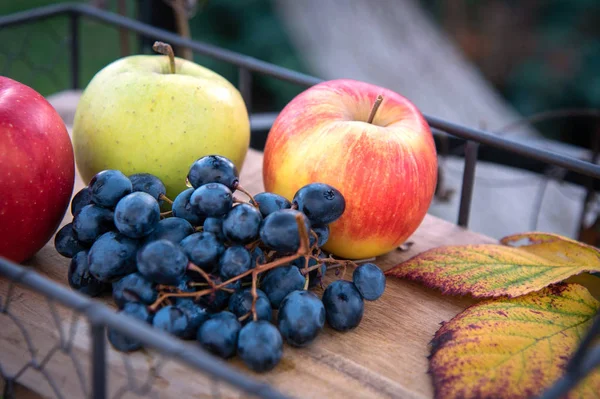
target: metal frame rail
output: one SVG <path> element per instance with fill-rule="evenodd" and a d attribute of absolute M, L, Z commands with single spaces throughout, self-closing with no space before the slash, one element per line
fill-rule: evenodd
<path fill-rule="evenodd" d="M 108 307 L 22 266 L 0 258 L 0 274 L 11 282 L 10 292 L 16 283 L 24 286 L 86 316 L 91 325 L 92 361 L 91 397 L 95 399 L 107 398 L 106 328 L 110 328 L 137 339 L 145 345 L 181 362 L 217 380 L 226 382 L 249 394 L 264 398 L 286 398 L 266 383 L 259 382 L 236 370 L 195 346 L 173 338 L 138 321 L 116 313 Z M 238 66 L 238 87 L 251 113 L 250 104 L 253 73 L 265 75 L 301 86 L 308 87 L 321 82 L 319 78 L 300 73 L 208 44 L 181 37 L 171 32 L 156 28 L 138 21 L 79 3 L 62 3 L 0 17 L 0 29 L 33 22 L 56 16 L 68 16 L 70 25 L 69 34 L 71 88 L 78 89 L 80 77 L 79 28 L 81 18 L 89 18 L 116 27 L 122 28 L 153 39 L 168 42 L 173 45 L 190 48 L 193 52 Z M 469 217 L 479 146 L 485 145 L 558 167 L 596 179 L 600 179 L 600 166 L 590 163 L 512 141 L 482 130 L 459 125 L 428 115 L 424 115 L 430 127 L 466 141 L 464 169 L 458 219 L 457 224 L 467 228 Z M 568 364 L 565 375 L 541 395 L 541 399 L 556 399 L 564 395 L 590 372 L 600 365 L 600 347 L 593 345 L 594 339 L 600 336 L 600 315 L 597 315 L 592 326 Z M 6 376 L 0 367 L 0 374 L 6 381 L 4 397 L 9 399 L 13 383 L 18 376 Z M 7 299 L 0 303 L 0 313 L 7 313 L 10 294 Z M 39 363 L 30 366 L 40 368 Z"/>

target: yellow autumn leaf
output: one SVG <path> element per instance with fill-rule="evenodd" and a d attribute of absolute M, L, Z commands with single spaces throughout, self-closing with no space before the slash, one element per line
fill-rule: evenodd
<path fill-rule="evenodd" d="M 501 240 L 504 245 L 488 244 L 438 247 L 422 253 L 388 270 L 385 275 L 409 279 L 421 282 L 427 286 L 440 289 L 443 293 L 461 295 L 470 294 L 475 297 L 493 297 L 502 296 L 515 297 L 539 290 L 551 284 L 560 282 L 572 276 L 585 272 L 600 272 L 600 249 L 558 235 L 542 233 L 524 233 L 506 237 Z"/>
<path fill-rule="evenodd" d="M 533 397 L 540 394 L 563 375 L 566 365 L 600 308 L 600 304 L 583 286 L 576 284 L 558 284 L 518 298 L 493 299 L 471 306 L 439 329 L 431 343 L 431 351 L 429 371 L 432 375 L 436 398 L 450 399 L 455 398 L 508 398 L 513 399 Z M 600 370 L 594 370 L 569 393 L 569 398 L 591 398 L 600 397 Z"/>

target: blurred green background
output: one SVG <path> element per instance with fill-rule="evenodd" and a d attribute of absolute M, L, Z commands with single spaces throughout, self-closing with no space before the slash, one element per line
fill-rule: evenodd
<path fill-rule="evenodd" d="M 194 16 L 190 21 L 191 38 L 213 44 L 292 69 L 306 72 L 306 69 L 293 49 L 279 21 L 274 14 L 271 2 L 262 0 L 214 0 L 205 2 L 201 0 Z M 57 17 L 49 20 L 8 28 L 0 32 L 3 47 L 0 51 L 0 75 L 9 76 L 31 86 L 45 96 L 70 87 L 69 50 L 69 22 L 67 17 Z M 98 70 L 121 56 L 119 32 L 116 28 L 82 18 L 80 30 L 81 54 L 80 87 L 84 88 Z M 252 108 L 256 111 L 274 111 L 280 109 L 303 89 L 297 86 L 270 78 L 254 75 Z M 166 20 L 172 20 L 169 6 L 161 0 L 127 0 L 127 16 L 164 24 Z M 0 2 L 0 16 L 37 7 L 58 3 L 52 0 L 21 0 Z M 194 60 L 224 76 L 235 84 L 238 79 L 238 72 L 234 66 L 205 57 L 195 55 Z M 150 45 L 146 45 L 141 52 L 137 35 L 128 34 L 130 53 L 152 53 Z M 106 0 L 106 9 L 117 13 L 117 1 Z M 154 6 L 153 15 L 149 15 L 150 6 Z M 90 4 L 94 2 L 79 1 Z"/>
<path fill-rule="evenodd" d="M 525 116 L 545 110 L 568 107 L 600 108 L 600 1 L 596 0 L 465 0 L 459 1 L 421 0 L 422 4 L 443 29 L 511 104 Z M 219 46 L 302 72 L 310 73 L 299 54 L 295 52 L 269 0 L 199 0 L 197 9 L 189 24 L 193 39 Z M 27 84 L 46 95 L 70 87 L 68 55 L 68 18 L 59 17 L 45 21 L 0 31 L 0 74 L 10 76 Z M 110 62 L 122 56 L 118 29 L 84 19 L 80 27 L 81 53 L 80 87 L 84 87 L 98 70 Z M 253 111 L 278 111 L 302 89 L 296 86 L 268 78 L 256 76 L 254 82 Z M 569 118 L 550 122 L 539 126 L 546 136 L 589 148 L 591 134 L 597 127 L 594 120 Z M 172 22 L 169 8 L 163 0 L 127 0 L 126 9 L 127 16 L 164 25 Z M 0 15 L 56 3 L 52 0 L 0 1 Z M 236 84 L 238 72 L 234 67 L 197 55 L 195 61 L 216 71 Z M 139 52 L 140 44 L 134 35 L 127 35 L 130 52 Z M 104 0 L 108 10 L 117 11 L 117 0 Z M 150 6 L 165 8 L 149 14 Z M 150 52 L 147 45 L 143 51 Z"/>

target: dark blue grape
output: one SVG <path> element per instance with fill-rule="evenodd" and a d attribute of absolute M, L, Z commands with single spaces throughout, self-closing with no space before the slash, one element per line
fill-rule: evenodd
<path fill-rule="evenodd" d="M 124 352 L 128 352 L 135 351 L 142 348 L 141 342 L 135 338 L 109 328 L 108 331 L 108 339 L 109 341 L 115 349 Z M 150 324 L 152 321 L 153 314 L 148 311 L 146 305 L 140 303 L 132 302 L 126 304 L 122 310 L 119 313 L 132 317 L 136 319 Z"/>
<path fill-rule="evenodd" d="M 178 245 L 164 239 L 152 242 L 144 246 L 137 254 L 137 264 L 139 272 L 150 281 L 158 284 L 175 285 L 183 278 L 187 269 L 188 262 L 188 258 Z"/>
<path fill-rule="evenodd" d="M 108 232 L 98 238 L 89 250 L 88 259 L 91 274 L 99 280 L 105 282 L 112 282 L 136 271 L 136 255 L 139 245 L 137 241 L 116 232 Z"/>
<path fill-rule="evenodd" d="M 155 289 L 155 284 L 146 279 L 140 273 L 136 272 L 123 277 L 112 284 L 112 294 L 114 302 L 119 308 L 123 308 L 127 302 L 139 302 L 148 305 L 152 304 L 157 298 L 157 292 Z"/>
<path fill-rule="evenodd" d="M 265 217 L 274 212 L 283 209 L 287 209 L 291 208 L 291 203 L 284 197 L 277 194 L 272 193 L 268 192 L 264 192 L 258 194 L 254 196 L 255 201 L 258 203 L 259 209 L 263 217 Z"/>
<path fill-rule="evenodd" d="M 251 269 L 255 268 L 257 264 L 260 265 L 267 263 L 266 256 L 260 247 L 256 246 L 250 251 L 249 251 L 251 255 L 251 260 L 250 269 Z M 242 283 L 248 282 L 252 282 L 252 277 L 253 276 L 249 275 L 242 278 Z"/>
<path fill-rule="evenodd" d="M 150 195 L 144 192 L 134 192 L 122 198 L 116 206 L 114 214 L 114 221 L 115 225 L 120 232 L 125 235 L 132 238 L 141 238 L 151 233 L 156 227 L 160 219 L 160 209 L 157 201 Z"/>
<path fill-rule="evenodd" d="M 315 270 L 312 270 L 309 274 L 309 283 L 308 288 L 312 288 L 322 283 L 324 276 L 326 275 L 327 267 L 325 263 L 321 263 L 321 267 Z M 325 257 L 324 254 L 323 257 Z"/>
<path fill-rule="evenodd" d="M 208 183 L 197 188 L 190 197 L 189 201 L 193 209 L 197 212 L 208 216 L 209 217 L 223 217 L 232 209 L 233 199 L 231 191 L 227 186 L 219 183 Z"/>
<path fill-rule="evenodd" d="M 353 283 L 364 299 L 371 301 L 377 300 L 383 295 L 386 284 L 386 279 L 384 274 L 378 266 L 372 263 L 366 263 L 357 267 L 353 273 Z"/>
<path fill-rule="evenodd" d="M 320 263 L 321 267 L 316 269 L 309 272 L 309 289 L 319 284 L 322 280 L 322 278 L 325 274 L 327 269 L 326 265 L 323 261 L 322 263 Z M 296 266 L 302 271 L 305 266 L 305 261 L 303 256 L 290 263 Z M 308 264 L 309 268 L 317 265 L 317 261 L 311 258 L 310 257 Z M 320 253 L 318 257 L 321 258 L 326 258 L 327 256 L 322 253 Z"/>
<path fill-rule="evenodd" d="M 341 217 L 345 209 L 345 200 L 342 194 L 335 188 L 329 185 L 322 183 L 311 183 L 299 189 L 296 193 L 292 201 L 296 208 L 307 216 L 311 223 L 315 225 L 324 225 L 332 223 Z"/>
<path fill-rule="evenodd" d="M 257 264 L 260 265 L 267 263 L 266 257 L 263 251 L 257 245 L 251 252 L 251 258 L 252 256 L 251 264 L 251 268 L 255 268 Z"/>
<path fill-rule="evenodd" d="M 266 257 L 264 253 L 260 247 L 256 246 L 250 251 L 251 257 L 251 262 L 250 267 L 251 269 L 255 268 L 257 264 L 260 265 L 267 263 Z M 253 276 L 250 275 L 243 277 L 241 281 L 244 283 L 245 282 L 250 282 L 252 281 L 252 277 Z"/>
<path fill-rule="evenodd" d="M 218 240 L 224 241 L 225 237 L 223 233 L 223 219 L 219 218 L 214 218 L 210 217 L 205 219 L 203 226 L 203 232 L 209 232 L 215 235 Z"/>
<path fill-rule="evenodd" d="M 78 214 L 74 217 L 73 224 L 73 229 L 78 240 L 84 243 L 91 244 L 100 236 L 105 233 L 114 229 L 114 214 L 111 210 L 94 205 L 87 205 L 82 208 Z"/>
<path fill-rule="evenodd" d="M 158 329 L 179 337 L 183 338 L 189 327 L 189 321 L 185 313 L 180 309 L 178 307 L 169 305 L 162 308 L 155 313 L 152 323 L 154 327 Z"/>
<path fill-rule="evenodd" d="M 262 216 L 259 210 L 254 206 L 247 204 L 239 204 L 231 209 L 224 219 L 222 225 L 223 234 L 229 241 L 239 244 L 247 244 L 258 239 L 259 233 L 259 228 L 262 221 Z"/>
<path fill-rule="evenodd" d="M 341 331 L 346 331 L 356 327 L 362 319 L 364 311 L 364 303 L 360 293 L 352 282 L 341 280 L 336 280 L 329 285 L 324 292 L 322 297 L 322 301 L 325 307 L 327 321 L 330 326 L 336 330 Z"/>
<path fill-rule="evenodd" d="M 325 321 L 325 308 L 322 301 L 313 293 L 308 291 L 299 290 L 292 292 L 285 297 L 280 306 L 278 317 L 278 326 L 281 334 L 287 343 L 293 346 L 300 347 L 306 346 L 312 342 L 323 328 Z"/>
<path fill-rule="evenodd" d="M 169 217 L 158 222 L 153 232 L 146 236 L 144 240 L 147 243 L 161 239 L 165 239 L 177 244 L 178 244 L 185 238 L 194 233 L 194 229 L 190 222 L 180 217 Z"/>
<path fill-rule="evenodd" d="M 183 333 L 182 338 L 187 339 L 195 339 L 199 328 L 204 322 L 210 318 L 210 315 L 205 308 L 195 303 L 190 298 L 183 298 L 186 299 L 177 303 L 177 307 L 185 314 L 188 320 L 188 324 L 186 329 Z"/>
<path fill-rule="evenodd" d="M 177 289 L 183 292 L 192 292 L 196 291 L 194 288 L 189 285 L 192 281 L 192 280 L 188 275 L 184 275 L 181 279 L 176 286 Z"/>
<path fill-rule="evenodd" d="M 91 275 L 89 271 L 88 256 L 87 251 L 79 251 L 71 260 L 68 272 L 68 282 L 71 288 L 91 297 L 97 296 L 110 289 L 110 284 L 108 284 L 101 282 Z"/>
<path fill-rule="evenodd" d="M 197 226 L 202 224 L 206 217 L 206 216 L 194 209 L 190 203 L 190 198 L 195 190 L 191 188 L 189 188 L 180 193 L 175 199 L 172 205 L 173 216 L 182 218 L 190 222 L 193 226 Z"/>
<path fill-rule="evenodd" d="M 214 293 L 202 296 L 198 301 L 199 304 L 205 308 L 210 312 L 218 312 L 226 308 L 228 304 L 231 294 L 223 290 L 219 290 Z M 238 280 L 228 285 L 225 287 L 235 292 L 241 289 L 241 282 L 242 281 Z M 219 277 L 212 279 L 217 285 L 223 282 Z"/>
<path fill-rule="evenodd" d="M 295 219 L 296 215 L 301 215 L 306 227 L 306 231 L 310 232 L 310 223 L 307 217 L 299 211 L 288 209 L 273 212 L 264 219 L 260 227 L 260 237 L 265 245 L 274 250 L 286 253 L 295 252 L 299 249 L 300 243 L 300 237 L 297 223 Z"/>
<path fill-rule="evenodd" d="M 181 241 L 180 246 L 191 262 L 195 264 L 204 270 L 210 272 L 217 266 L 220 255 L 224 252 L 225 248 L 212 233 L 204 232 L 200 232 L 190 235 Z"/>
<path fill-rule="evenodd" d="M 283 353 L 283 341 L 280 333 L 276 327 L 267 321 L 252 321 L 242 328 L 239 333 L 237 347 L 238 345 L 238 355 L 249 368 L 256 372 L 264 372 L 272 370 L 279 362 Z"/>
<path fill-rule="evenodd" d="M 89 187 L 91 191 L 91 199 L 94 204 L 107 208 L 111 208 L 115 206 L 121 198 L 132 192 L 132 185 L 130 180 L 121 172 L 117 170 L 104 170 L 95 175 L 90 182 Z"/>
<path fill-rule="evenodd" d="M 197 334 L 197 339 L 202 346 L 210 352 L 223 358 L 230 358 L 235 354 L 237 347 L 237 340 L 241 325 L 236 316 L 232 312 L 223 311 L 212 316 L 199 327 Z"/>
<path fill-rule="evenodd" d="M 150 195 L 162 205 L 163 200 L 161 198 L 161 194 L 163 197 L 166 193 L 166 189 L 162 181 L 157 177 L 151 174 L 147 173 L 140 173 L 129 176 L 129 180 L 131 181 L 132 185 L 132 192 L 144 192 Z"/>
<path fill-rule="evenodd" d="M 90 188 L 86 186 L 77 193 L 73 198 L 71 202 L 71 214 L 75 217 L 84 206 L 92 204 L 92 194 Z"/>
<path fill-rule="evenodd" d="M 232 294 L 229 300 L 228 310 L 234 314 L 239 318 L 249 313 L 251 310 L 253 299 L 251 289 L 247 288 Z M 271 305 L 265 293 L 261 290 L 257 289 L 256 311 L 258 320 L 262 320 L 271 321 L 272 313 Z M 244 321 L 252 320 L 252 316 L 251 316 Z"/>
<path fill-rule="evenodd" d="M 60 229 L 57 233 L 55 237 L 54 244 L 55 248 L 59 254 L 68 258 L 73 258 L 76 254 L 89 248 L 89 245 L 83 243 L 78 240 L 74 232 L 72 223 L 68 223 Z"/>
<path fill-rule="evenodd" d="M 227 248 L 221 257 L 219 263 L 219 274 L 223 281 L 225 281 L 237 276 L 247 271 L 251 268 L 251 255 L 245 247 L 237 245 Z"/>
<path fill-rule="evenodd" d="M 290 266 L 281 266 L 269 271 L 261 281 L 261 288 L 267 296 L 273 308 L 277 309 L 285 297 L 290 293 L 294 291 L 303 289 L 305 282 L 305 278 L 301 273 L 297 266 L 288 265 Z"/>
<path fill-rule="evenodd" d="M 191 185 L 196 188 L 209 183 L 219 183 L 223 184 L 233 191 L 237 186 L 239 182 L 239 175 L 236 167 L 230 160 L 222 156 L 216 155 L 211 155 L 200 158 L 191 165 L 187 178 Z"/>
<path fill-rule="evenodd" d="M 196 287 L 190 286 L 189 284 L 194 281 L 190 278 L 188 274 L 185 274 L 179 282 L 175 287 L 181 292 L 196 292 Z M 183 303 L 191 301 L 195 303 L 193 298 L 187 297 L 176 297 L 175 300 L 176 305 L 180 305 Z M 204 280 L 201 281 L 204 282 Z"/>
<path fill-rule="evenodd" d="M 312 230 L 316 233 L 317 237 L 317 245 L 318 247 L 322 247 L 328 241 L 330 230 L 328 225 L 324 225 L 322 226 L 312 226 Z M 311 234 L 311 247 L 314 242 L 314 236 L 313 238 Z"/>

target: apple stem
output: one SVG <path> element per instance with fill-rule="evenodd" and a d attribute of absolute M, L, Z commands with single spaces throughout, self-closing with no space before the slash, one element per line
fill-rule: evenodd
<path fill-rule="evenodd" d="M 153 45 L 153 47 L 152 47 L 154 51 L 160 54 L 167 55 L 169 58 L 170 66 L 170 70 L 172 74 L 176 74 L 175 67 L 175 58 L 173 50 L 171 46 L 167 43 L 156 41 Z"/>
<path fill-rule="evenodd" d="M 367 123 L 372 123 L 376 113 L 379 107 L 383 101 L 383 96 L 379 94 L 371 110 L 370 114 L 368 118 Z"/>

